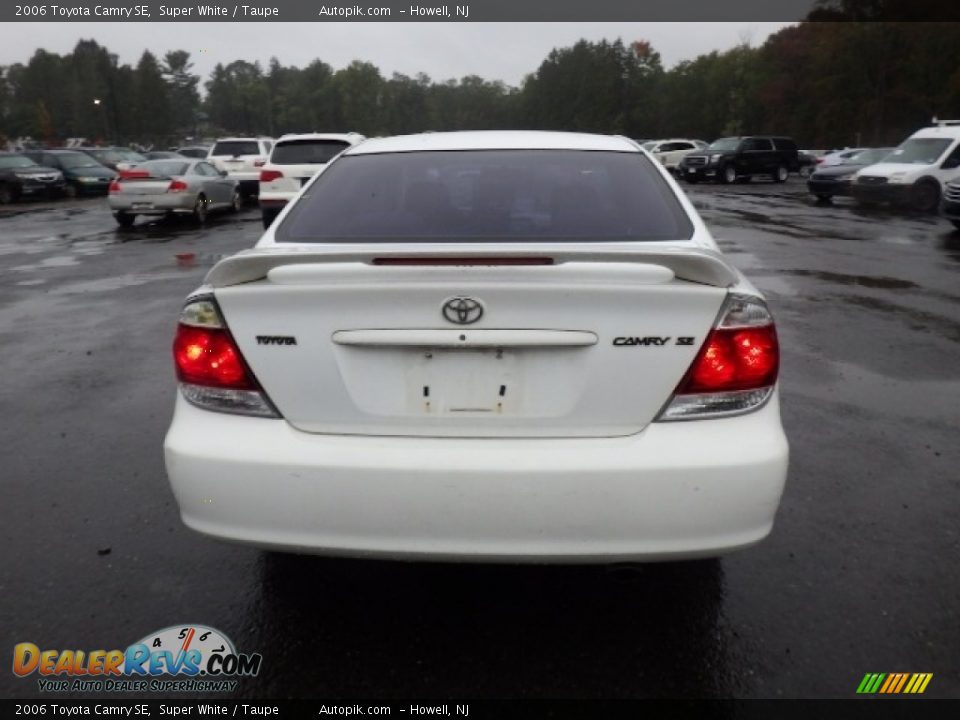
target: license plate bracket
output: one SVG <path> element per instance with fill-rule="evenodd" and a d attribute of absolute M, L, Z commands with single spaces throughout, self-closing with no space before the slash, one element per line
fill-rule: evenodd
<path fill-rule="evenodd" d="M 513 349 L 491 348 L 425 348 L 411 351 L 415 354 L 408 377 L 408 399 L 419 412 L 433 415 L 508 414 L 515 409 L 520 395 L 519 384 L 522 352 Z"/>

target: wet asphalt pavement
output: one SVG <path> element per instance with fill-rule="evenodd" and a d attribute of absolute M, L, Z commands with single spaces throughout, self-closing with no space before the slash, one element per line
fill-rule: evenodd
<path fill-rule="evenodd" d="M 219 257 L 254 244 L 261 230 L 257 210 L 212 220 L 204 230 L 185 222 L 158 222 L 119 232 L 101 199 L 0 208 L 0 449 L 3 561 L 0 565 L 0 656 L 25 640 L 47 648 L 123 648 L 152 631 L 181 623 L 201 623 L 221 629 L 244 651 L 264 654 L 261 676 L 240 682 L 240 697 L 484 698 L 489 697 L 851 697 L 866 672 L 933 672 L 927 696 L 960 698 L 960 448 L 960 234 L 935 217 L 859 212 L 848 202 L 818 207 L 793 179 L 788 185 L 698 186 L 688 191 L 730 258 L 765 292 L 776 314 L 783 348 L 782 405 L 792 453 L 789 481 L 773 534 L 763 544 L 720 561 L 629 568 L 430 565 L 280 556 L 206 539 L 182 527 L 163 470 L 161 445 L 176 393 L 168 348 L 180 302 Z M 23 680 L 0 671 L 0 696 L 38 697 L 36 676 Z M 195 253 L 193 266 L 178 265 L 177 253 Z"/>

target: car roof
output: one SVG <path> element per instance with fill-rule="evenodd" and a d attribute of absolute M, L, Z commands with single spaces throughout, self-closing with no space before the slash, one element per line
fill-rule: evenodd
<path fill-rule="evenodd" d="M 629 152 L 640 152 L 635 142 L 624 137 L 566 132 L 540 131 L 459 131 L 428 133 L 369 139 L 345 151 L 345 155 L 431 151 L 482 150 L 575 150 Z"/>
<path fill-rule="evenodd" d="M 358 142 L 364 139 L 364 136 L 351 132 L 349 133 L 317 133 L 285 134 L 276 140 L 275 144 L 289 141 L 312 140 L 335 140 L 347 142 Z"/>
<path fill-rule="evenodd" d="M 223 137 L 216 140 L 214 144 L 222 142 L 239 141 L 272 141 L 273 138 L 265 136 L 238 136 L 236 137 Z"/>
<path fill-rule="evenodd" d="M 954 125 L 939 126 L 923 128 L 910 136 L 911 138 L 928 139 L 936 138 L 953 139 L 960 138 L 960 126 Z"/>

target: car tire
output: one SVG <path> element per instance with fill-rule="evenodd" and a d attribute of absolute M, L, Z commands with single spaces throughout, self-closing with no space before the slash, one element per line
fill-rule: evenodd
<path fill-rule="evenodd" d="M 826 194 L 816 194 L 816 198 L 818 202 L 826 203 L 830 203 L 832 200 L 832 195 Z"/>
<path fill-rule="evenodd" d="M 685 182 L 692 185 L 696 184 L 699 182 L 699 178 L 695 176 L 688 176 L 684 177 Z"/>
<path fill-rule="evenodd" d="M 957 230 L 960 230 L 960 220 L 951 220 L 951 222 Z"/>
<path fill-rule="evenodd" d="M 911 205 L 917 211 L 923 213 L 930 213 L 937 209 L 940 199 L 940 186 L 934 181 L 927 180 L 916 183 L 911 192 Z"/>
<path fill-rule="evenodd" d="M 208 216 L 208 207 L 205 196 L 203 194 L 199 194 L 196 201 L 192 212 L 192 216 L 195 222 L 199 224 L 205 224 Z"/>
<path fill-rule="evenodd" d="M 788 178 L 789 174 L 788 167 L 781 165 L 777 167 L 774 176 L 774 181 L 781 184 L 786 182 Z"/>
<path fill-rule="evenodd" d="M 116 212 L 114 215 L 116 221 L 122 228 L 128 228 L 133 226 L 136 215 L 124 212 Z"/>
<path fill-rule="evenodd" d="M 798 171 L 799 176 L 803 178 L 809 178 L 812 173 L 811 167 L 806 165 L 800 167 Z"/>
<path fill-rule="evenodd" d="M 232 213 L 237 213 L 241 211 L 244 205 L 244 200 L 239 188 L 234 190 L 231 200 L 229 211 Z"/>
<path fill-rule="evenodd" d="M 722 184 L 733 184 L 737 179 L 737 174 L 735 168 L 731 165 L 727 165 L 718 172 L 717 177 L 718 181 Z"/>
<path fill-rule="evenodd" d="M 74 199 L 79 195 L 78 190 L 76 186 L 72 183 L 67 183 L 67 184 L 64 190 L 64 195 L 69 199 Z"/>
<path fill-rule="evenodd" d="M 6 184 L 0 185 L 0 205 L 4 205 L 12 203 L 16 199 L 14 191 Z"/>

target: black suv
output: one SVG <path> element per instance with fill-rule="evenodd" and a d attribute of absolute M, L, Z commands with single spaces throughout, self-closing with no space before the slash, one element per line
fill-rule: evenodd
<path fill-rule="evenodd" d="M 766 175 L 781 183 L 786 181 L 790 172 L 797 172 L 801 169 L 797 144 L 791 138 L 772 136 L 724 137 L 716 140 L 703 150 L 684 156 L 679 165 L 679 175 L 690 183 L 710 179 L 723 183 L 732 183 L 740 179 L 748 180 L 755 175 Z"/>

